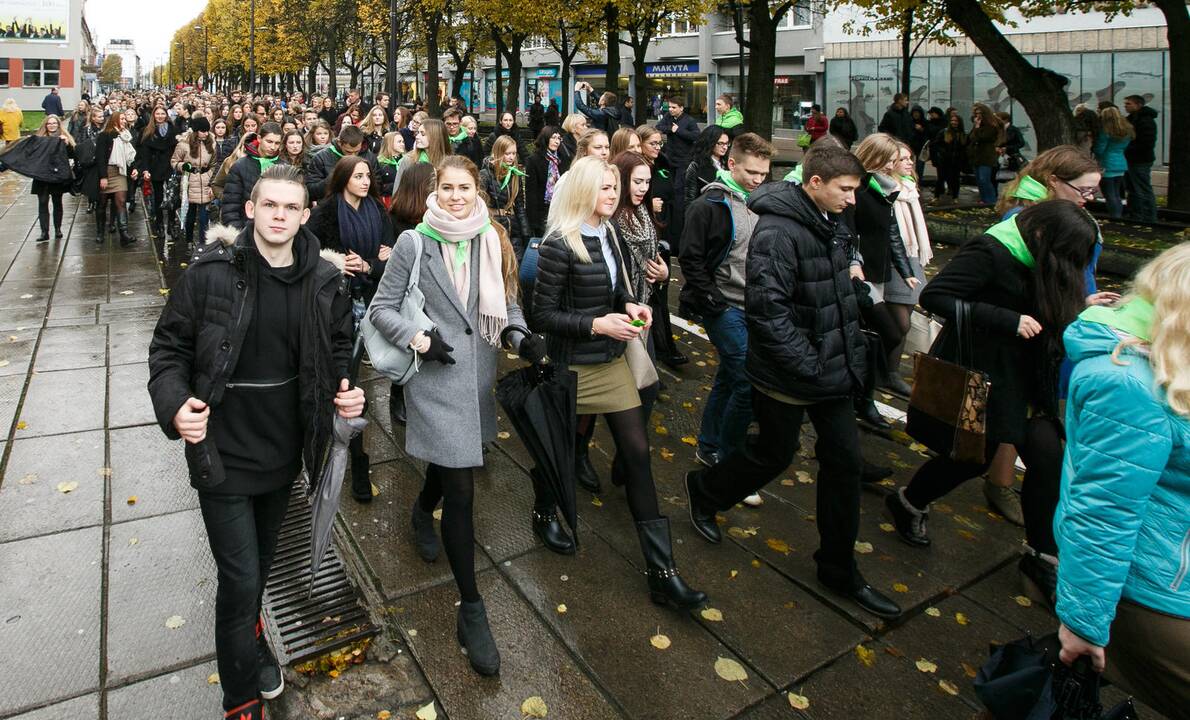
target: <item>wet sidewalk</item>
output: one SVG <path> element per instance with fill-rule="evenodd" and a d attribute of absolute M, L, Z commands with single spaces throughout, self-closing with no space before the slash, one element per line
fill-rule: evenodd
<path fill-rule="evenodd" d="M 812 432 L 807 432 L 796 463 L 764 492 L 765 505 L 724 513 L 725 542 L 708 546 L 689 527 L 680 479 L 693 466 L 693 441 L 716 364 L 709 342 L 681 331 L 691 363 L 678 373 L 661 372 L 667 386 L 650 425 L 654 468 L 663 512 L 672 518 L 677 561 L 692 585 L 709 592 L 711 612 L 683 615 L 649 603 L 636 536 L 623 494 L 608 483 L 599 498 L 579 490 L 581 549 L 573 558 L 544 551 L 529 528 L 528 456 L 505 422 L 476 484 L 477 568 L 504 665 L 499 679 L 474 676 L 454 639 L 455 590 L 445 557 L 428 566 L 413 553 L 407 513 L 420 487 L 422 465 L 404 454 L 402 431 L 388 421 L 388 381 L 367 380 L 372 422 L 366 434 L 378 496 L 367 506 L 344 497 L 337 542 L 381 632 L 361 665 L 308 677 L 287 670 L 289 689 L 270 709 L 270 718 L 410 718 L 431 703 L 439 719 L 521 718 L 524 701 L 541 697 L 551 718 L 741 719 L 972 718 L 980 712 L 970 680 L 991 643 L 1054 630 L 1057 621 L 1021 597 L 1014 565 L 1023 533 L 986 509 L 977 483 L 970 483 L 934 508 L 931 550 L 913 550 L 898 542 L 881 514 L 883 494 L 906 480 L 923 458 L 902 434 L 863 437 L 866 457 L 897 469 L 892 483 L 864 493 L 858 561 L 870 582 L 898 600 L 908 611 L 898 623 L 886 624 L 825 592 L 813 579 L 815 468 Z M 167 441 L 156 426 L 145 387 L 147 346 L 169 282 L 181 269 L 185 253 L 169 244 L 156 253 L 146 239 L 127 249 L 94 243 L 94 222 L 78 199 L 67 197 L 66 240 L 35 244 L 36 203 L 23 179 L 6 172 L 0 182 L 0 718 L 28 720 L 185 720 L 217 717 L 220 695 L 213 658 L 214 569 L 179 444 Z M 593 455 L 604 479 L 608 476 L 610 440 L 601 422 Z M 715 671 L 729 660 L 747 677 L 727 681 Z M 143 210 L 132 215 L 134 235 L 145 238 Z"/>

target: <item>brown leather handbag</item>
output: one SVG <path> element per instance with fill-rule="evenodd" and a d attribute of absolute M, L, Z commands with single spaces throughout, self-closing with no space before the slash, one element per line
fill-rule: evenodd
<path fill-rule="evenodd" d="M 986 414 L 991 383 L 986 373 L 966 367 L 973 358 L 970 306 L 966 301 L 957 301 L 953 328 L 958 349 L 957 364 L 936 357 L 938 341 L 928 354 L 919 352 L 915 354 L 914 381 L 907 416 L 906 433 L 934 451 L 955 461 L 981 464 L 987 461 Z M 939 341 L 950 333 L 944 331 L 939 337 Z"/>

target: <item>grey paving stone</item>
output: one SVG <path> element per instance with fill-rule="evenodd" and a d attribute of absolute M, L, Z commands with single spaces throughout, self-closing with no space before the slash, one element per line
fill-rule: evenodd
<path fill-rule="evenodd" d="M 75 432 L 102 428 L 104 423 L 106 388 L 106 370 L 102 367 L 35 373 L 31 379 L 19 420 L 27 425 L 16 432 L 18 438 Z"/>
<path fill-rule="evenodd" d="M 48 303 L 53 283 L 53 278 L 23 278 L 25 279 L 9 280 L 0 285 L 0 308 L 8 309 L 23 309 L 44 308 Z"/>
<path fill-rule="evenodd" d="M 534 497 L 531 480 L 527 473 L 499 450 L 491 450 L 485 456 L 485 467 L 475 475 L 475 500 L 474 511 L 476 540 L 497 563 L 541 545 L 531 528 L 530 517 Z"/>
<path fill-rule="evenodd" d="M 192 510 L 114 525 L 110 528 L 108 622 L 108 683 L 118 684 L 160 673 L 164 669 L 207 658 L 214 653 L 214 602 L 216 587 L 216 569 L 207 544 L 200 511 Z M 166 628 L 166 621 L 173 616 L 180 616 L 186 623 L 177 629 Z"/>
<path fill-rule="evenodd" d="M 54 298 L 55 304 L 62 303 L 66 305 L 95 304 L 106 303 L 109 299 L 109 291 L 114 294 L 121 289 L 117 287 L 109 287 L 109 279 L 104 276 L 59 276 L 54 289 Z"/>
<path fill-rule="evenodd" d="M 62 258 L 58 274 L 60 278 L 65 277 L 83 277 L 96 276 L 107 277 L 109 270 L 110 260 L 108 254 L 87 256 L 67 255 Z M 81 243 L 81 238 L 74 240 Z"/>
<path fill-rule="evenodd" d="M 25 375 L 14 375 L 0 376 L 0 436 L 6 437 L 14 422 L 18 404 L 25 384 Z"/>
<path fill-rule="evenodd" d="M 47 328 L 42 333 L 34 368 L 38 372 L 100 367 L 106 365 L 107 343 L 107 328 L 99 326 Z"/>
<path fill-rule="evenodd" d="M 38 706 L 98 689 L 99 665 L 102 557 L 102 528 L 95 527 L 55 535 L 0 544 L 0 605 L 3 621 L 0 625 L 0 657 L 23 660 L 18 662 L 5 661 L 5 672 L 0 673 L 0 714 Z"/>
<path fill-rule="evenodd" d="M 602 687 L 617 700 L 629 717 L 670 718 L 730 718 L 774 690 L 750 668 L 747 683 L 722 681 L 713 668 L 718 658 L 741 659 L 726 646 L 688 615 L 650 603 L 644 578 L 599 538 L 589 536 L 574 557 L 563 557 L 540 549 L 499 566 L 575 655 L 581 658 Z M 659 633 L 667 636 L 672 644 L 664 651 L 650 645 L 650 638 Z M 557 611 L 559 603 L 568 606 L 565 614 Z"/>
<path fill-rule="evenodd" d="M 149 371 L 147 362 L 114 366 L 109 369 L 109 395 L 108 404 L 109 428 L 157 423 L 147 385 Z"/>
<path fill-rule="evenodd" d="M 76 528 L 102 524 L 104 515 L 105 479 L 103 472 L 105 452 L 103 431 L 92 431 L 59 436 L 15 440 L 0 489 L 0 542 Z M 58 491 L 59 483 L 77 483 L 77 487 L 68 493 Z"/>
<path fill-rule="evenodd" d="M 800 712 L 792 707 L 785 691 L 779 691 L 758 705 L 737 716 L 734 720 L 804 720 L 809 716 Z"/>
<path fill-rule="evenodd" d="M 111 430 L 109 438 L 112 475 L 112 521 L 116 523 L 198 507 L 197 492 L 190 486 L 182 441 L 170 441 L 156 424 Z M 127 499 L 133 496 L 137 498 L 135 504 L 129 505 Z"/>
<path fill-rule="evenodd" d="M 35 338 L 22 339 L 14 342 L 5 337 L 0 342 L 0 364 L 4 365 L 0 369 L 0 376 L 18 375 L 23 377 L 28 373 L 35 344 Z"/>
<path fill-rule="evenodd" d="M 85 304 L 72 304 L 68 305 L 56 303 L 50 310 L 48 316 L 51 319 L 89 319 L 94 322 L 97 311 L 97 306 L 95 303 Z"/>
<path fill-rule="evenodd" d="M 51 705 L 13 717 L 11 720 L 99 720 L 99 695 L 95 693 Z"/>
<path fill-rule="evenodd" d="M 208 677 L 217 670 L 214 660 L 150 678 L 108 692 L 108 720 L 143 718 L 169 718 L 173 720 L 205 720 L 219 716 L 222 710 L 222 694 L 221 685 L 208 683 Z"/>
<path fill-rule="evenodd" d="M 36 328 L 40 326 L 46 315 L 45 308 L 25 308 L 21 309 L 6 309 L 0 316 L 0 331 L 7 332 L 21 328 Z"/>
<path fill-rule="evenodd" d="M 1039 636 L 1053 632 L 1057 627 L 1057 619 L 1038 603 L 1030 603 L 1027 607 L 1020 604 L 1016 598 L 1023 595 L 1023 589 L 1016 563 L 1012 563 L 962 590 L 960 595 L 973 601 L 1016 628 L 1020 637 L 1027 632 Z"/>
<path fill-rule="evenodd" d="M 489 570 L 480 576 L 480 590 L 484 597 L 493 634 L 501 654 L 501 671 L 498 678 L 483 678 L 474 673 L 455 639 L 457 591 L 451 586 L 442 586 L 421 592 L 402 600 L 404 612 L 390 615 L 410 637 L 411 650 L 426 673 L 439 700 L 438 706 L 453 720 L 480 720 L 521 717 L 520 705 L 528 697 L 538 695 L 546 702 L 549 716 L 570 720 L 607 719 L 623 717 L 608 701 L 534 612 L 498 574 Z"/>
<path fill-rule="evenodd" d="M 148 351 L 159 310 L 154 310 L 152 319 L 112 320 L 109 325 L 109 361 L 112 366 L 126 364 L 147 362 Z"/>

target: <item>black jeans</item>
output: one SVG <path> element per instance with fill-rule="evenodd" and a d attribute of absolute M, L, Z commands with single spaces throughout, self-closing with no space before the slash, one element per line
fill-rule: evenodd
<path fill-rule="evenodd" d="M 815 553 L 819 579 L 834 590 L 847 591 L 860 588 L 864 582 L 854 560 L 854 546 L 859 529 L 861 459 L 859 437 L 852 400 L 847 398 L 802 405 L 784 403 L 753 389 L 753 415 L 759 425 L 759 436 L 751 440 L 745 450 L 730 453 L 724 461 L 704 471 L 693 489 L 700 503 L 718 510 L 726 510 L 772 481 L 787 469 L 799 448 L 800 429 L 804 415 L 808 414 L 817 434 L 815 450 L 819 465 L 816 509 L 821 548 Z"/>
<path fill-rule="evenodd" d="M 63 191 L 55 190 L 42 190 L 38 195 L 38 215 L 40 228 L 43 235 L 48 235 L 50 218 L 50 202 L 52 199 L 53 209 L 53 224 L 55 231 L 60 231 L 64 214 L 63 203 Z"/>
<path fill-rule="evenodd" d="M 286 513 L 292 485 L 257 496 L 226 495 L 199 492 L 199 500 L 210 547 L 218 569 L 218 582 L 215 610 L 215 643 L 225 711 L 259 697 L 256 629 L 265 585 L 273 559 L 280 528 Z"/>
<path fill-rule="evenodd" d="M 1025 519 L 1026 539 L 1030 547 L 1040 552 L 1057 556 L 1057 548 L 1052 526 L 1059 498 L 1063 455 L 1064 430 L 1058 420 L 1040 415 L 1026 421 L 1024 440 L 1016 445 L 1017 452 L 1027 467 L 1021 493 L 1022 510 Z M 990 448 L 988 461 L 981 463 L 961 463 L 942 456 L 932 458 L 921 466 L 905 489 L 905 497 L 915 508 L 924 509 L 931 503 L 947 494 L 967 480 L 985 474 L 998 445 L 993 443 Z"/>

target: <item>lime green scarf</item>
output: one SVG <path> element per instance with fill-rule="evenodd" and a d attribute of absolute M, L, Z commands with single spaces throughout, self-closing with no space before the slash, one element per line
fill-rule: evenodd
<path fill-rule="evenodd" d="M 716 172 L 716 179 L 734 192 L 740 195 L 746 200 L 749 196 L 750 192 L 744 189 L 732 176 L 728 171 L 721 169 Z"/>
<path fill-rule="evenodd" d="M 418 163 L 430 163 L 430 159 L 427 152 L 424 150 L 420 150 L 418 157 Z"/>
<path fill-rule="evenodd" d="M 1048 188 L 1043 184 L 1028 175 L 1024 175 L 1019 181 L 1016 189 L 1012 194 L 1013 198 L 1031 202 L 1040 202 L 1048 199 L 1050 194 Z"/>
<path fill-rule="evenodd" d="M 453 243 L 451 243 L 442 236 L 439 232 L 423 221 L 416 226 L 415 230 L 424 236 L 432 239 L 441 244 L 453 244 L 455 247 L 455 256 L 454 260 L 456 268 L 460 267 L 467 259 L 469 251 L 469 241 L 465 240 Z M 479 231 L 478 235 L 482 235 L 486 231 L 491 228 L 491 224 L 489 220 Z"/>
<path fill-rule="evenodd" d="M 1133 297 L 1124 304 L 1116 307 L 1093 306 L 1083 311 L 1079 319 L 1109 326 L 1147 342 L 1151 342 L 1151 332 L 1154 320 L 1155 309 L 1151 303 L 1140 297 Z"/>
<path fill-rule="evenodd" d="M 262 174 L 277 162 L 277 157 L 267 158 L 269 157 L 258 156 L 257 158 L 260 168 Z"/>
<path fill-rule="evenodd" d="M 500 190 L 504 190 L 508 187 L 509 182 L 513 175 L 517 175 L 521 177 L 525 177 L 526 173 L 522 171 L 515 166 L 509 165 L 505 163 L 501 163 L 501 166 L 507 171 L 500 186 Z"/>
<path fill-rule="evenodd" d="M 986 232 L 1001 243 L 1010 253 L 1014 257 L 1029 269 L 1033 269 L 1036 263 L 1021 234 L 1017 224 L 1017 218 L 1014 216 L 989 228 Z"/>
<path fill-rule="evenodd" d="M 461 128 L 458 134 L 449 137 L 449 141 L 452 143 L 457 144 L 467 139 L 468 136 L 465 128 Z"/>
<path fill-rule="evenodd" d="M 803 178 L 802 169 L 803 171 L 803 167 L 800 163 L 784 177 L 784 181 L 791 182 L 798 184 L 802 184 Z"/>

